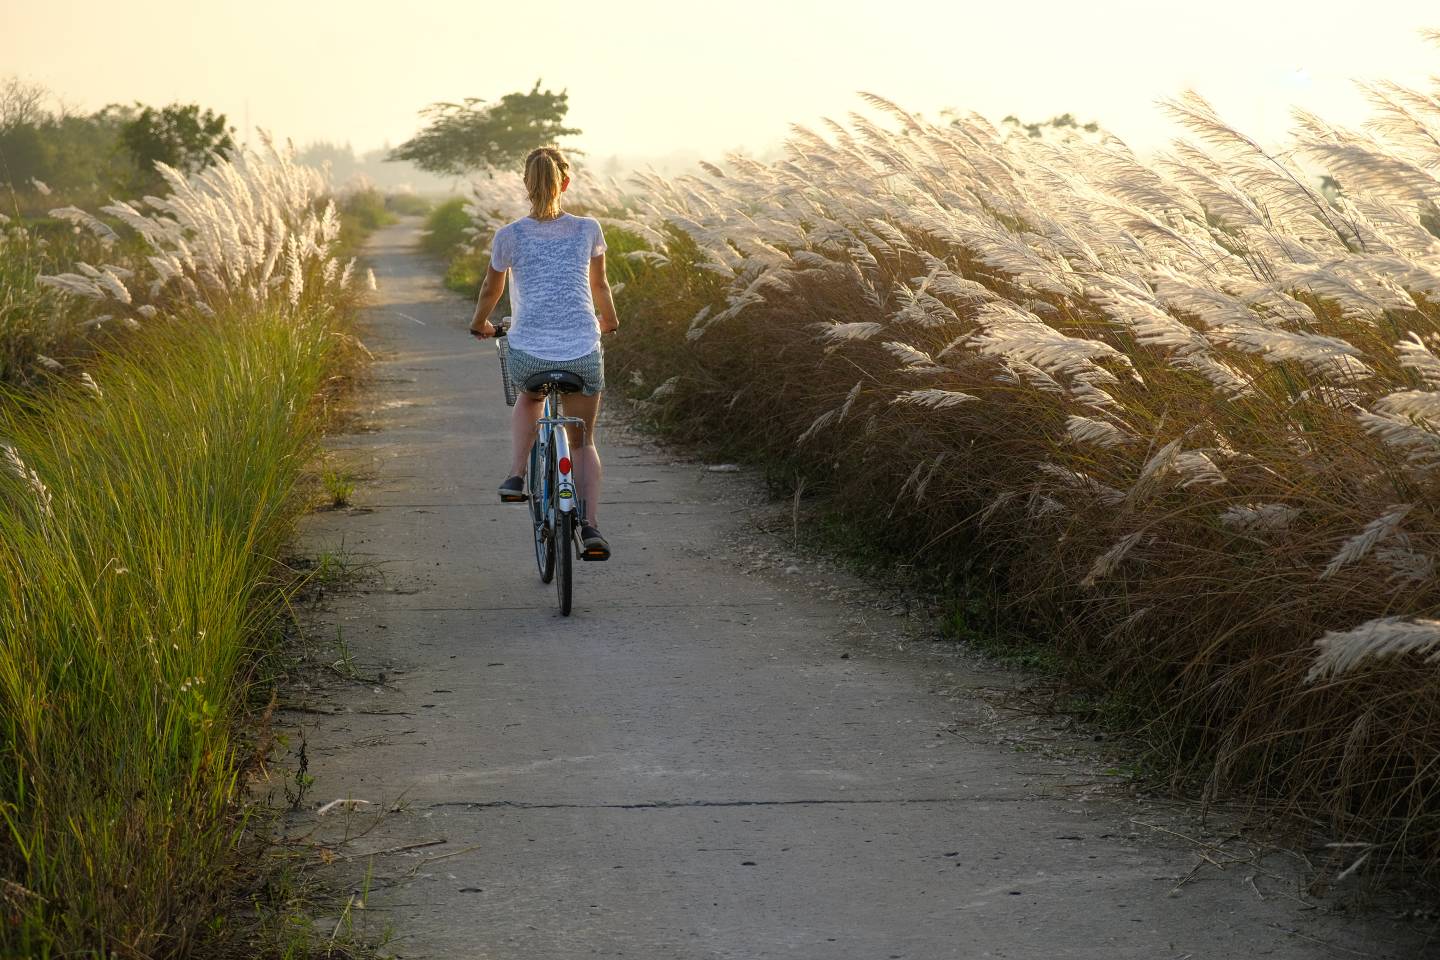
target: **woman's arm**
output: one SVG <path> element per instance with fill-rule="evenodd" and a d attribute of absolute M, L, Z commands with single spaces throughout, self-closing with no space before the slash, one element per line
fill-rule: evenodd
<path fill-rule="evenodd" d="M 504 291 L 506 282 L 506 271 L 497 271 L 492 267 L 487 269 L 487 274 L 481 285 L 473 319 L 469 329 L 472 334 L 483 339 L 495 335 L 495 329 L 489 318 Z"/>
<path fill-rule="evenodd" d="M 589 266 L 589 280 L 591 292 L 602 334 L 618 331 L 619 322 L 606 272 L 605 261 L 605 254 L 601 252 L 591 258 Z"/>

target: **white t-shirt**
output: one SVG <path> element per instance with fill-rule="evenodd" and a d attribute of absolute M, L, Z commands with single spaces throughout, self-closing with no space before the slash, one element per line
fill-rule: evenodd
<path fill-rule="evenodd" d="M 601 336 L 589 285 L 589 261 L 606 250 L 601 224 L 593 218 L 577 217 L 567 213 L 552 220 L 538 221 L 528 216 L 510 223 L 499 229 L 493 237 L 490 266 L 496 271 L 511 271 L 509 288 L 512 322 L 509 337 L 510 346 L 542 359 L 562 361 L 580 358 L 598 349 Z"/>

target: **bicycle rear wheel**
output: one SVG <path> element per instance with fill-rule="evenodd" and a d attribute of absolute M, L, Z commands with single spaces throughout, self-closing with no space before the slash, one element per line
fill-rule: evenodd
<path fill-rule="evenodd" d="M 560 611 L 563 617 L 570 615 L 572 607 L 572 581 L 574 558 L 574 532 L 575 514 L 571 512 L 563 512 L 557 511 L 555 517 L 555 533 L 552 543 L 554 550 L 555 580 Z"/>
<path fill-rule="evenodd" d="M 546 514 L 550 507 L 549 487 L 553 486 L 553 471 L 549 456 L 541 463 L 538 443 L 532 446 L 527 481 L 529 502 L 532 521 L 536 561 L 542 583 L 550 583 L 554 573 L 556 552 L 554 536 L 548 526 Z"/>

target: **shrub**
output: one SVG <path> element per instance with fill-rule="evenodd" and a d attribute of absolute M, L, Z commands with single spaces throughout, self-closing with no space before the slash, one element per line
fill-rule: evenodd
<path fill-rule="evenodd" d="M 450 258 L 463 248 L 468 247 L 472 241 L 470 233 L 473 229 L 473 224 L 463 199 L 455 197 L 435 206 L 427 215 L 421 242 L 422 248 L 427 252 L 439 257 Z"/>
<path fill-rule="evenodd" d="M 412 193 L 397 193 L 387 195 L 385 199 L 386 208 L 393 213 L 402 216 L 426 216 L 436 205 L 428 198 Z"/>

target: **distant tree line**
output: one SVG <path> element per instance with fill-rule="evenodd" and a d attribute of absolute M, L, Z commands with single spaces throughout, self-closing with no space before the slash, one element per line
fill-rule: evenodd
<path fill-rule="evenodd" d="M 1002 123 L 1023 131 L 1032 139 L 1046 139 L 1048 135 L 1062 138 L 1083 134 L 1099 134 L 1102 130 L 1097 122 L 1081 123 L 1069 112 L 1054 117 L 1047 121 L 1027 122 L 1012 114 L 1003 118 Z"/>
<path fill-rule="evenodd" d="M 0 80 L 0 185 L 17 190 L 47 190 L 68 196 L 94 194 L 143 192 L 158 181 L 155 163 L 163 162 L 188 174 L 204 169 L 218 157 L 231 157 L 238 148 L 225 116 L 192 103 L 163 106 L 111 104 L 87 114 L 56 105 L 48 89 L 16 77 Z"/>

